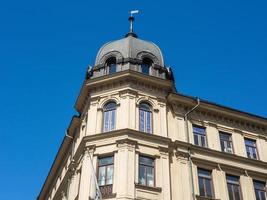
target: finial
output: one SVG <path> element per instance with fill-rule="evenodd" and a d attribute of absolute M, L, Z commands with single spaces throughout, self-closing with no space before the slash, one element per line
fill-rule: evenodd
<path fill-rule="evenodd" d="M 133 28 L 134 16 L 132 15 L 139 13 L 139 10 L 134 10 L 130 11 L 130 17 L 128 19 L 130 23 L 130 28 L 129 33 L 126 34 L 126 37 L 130 36 L 137 37 L 137 35 L 133 32 Z"/>

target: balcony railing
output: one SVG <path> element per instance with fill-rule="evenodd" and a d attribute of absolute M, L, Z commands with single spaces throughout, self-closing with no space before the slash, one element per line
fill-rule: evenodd
<path fill-rule="evenodd" d="M 102 195 L 102 198 L 110 198 L 115 196 L 117 194 L 113 194 L 113 193 L 112 189 L 113 185 L 103 185 L 105 186 L 100 186 L 99 188 Z"/>

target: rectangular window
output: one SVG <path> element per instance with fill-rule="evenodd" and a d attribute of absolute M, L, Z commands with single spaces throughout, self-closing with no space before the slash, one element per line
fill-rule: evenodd
<path fill-rule="evenodd" d="M 226 133 L 222 132 L 219 133 L 220 139 L 221 149 L 223 152 L 232 153 L 233 153 L 233 147 L 232 138 L 231 134 Z"/>
<path fill-rule="evenodd" d="M 257 159 L 258 159 L 258 155 L 256 145 L 256 141 L 251 139 L 245 138 L 245 144 L 247 155 L 248 158 Z"/>
<path fill-rule="evenodd" d="M 227 185 L 229 197 L 229 200 L 241 200 L 241 191 L 240 187 L 239 178 L 238 176 L 228 175 L 226 175 Z"/>
<path fill-rule="evenodd" d="M 199 146 L 206 147 L 207 147 L 206 136 L 206 131 L 205 127 L 201 127 L 199 126 L 193 125 L 194 142 L 194 144 Z"/>
<path fill-rule="evenodd" d="M 113 176 L 114 168 L 114 157 L 112 156 L 108 156 L 110 157 L 103 157 L 98 159 L 98 182 L 102 197 L 107 197 L 111 195 L 112 195 Z"/>
<path fill-rule="evenodd" d="M 265 200 L 267 199 L 266 194 L 266 183 L 261 181 L 253 180 L 254 188 L 255 192 L 256 200 Z"/>
<path fill-rule="evenodd" d="M 200 196 L 210 198 L 214 197 L 213 196 L 213 189 L 212 182 L 211 171 L 203 169 L 198 168 L 198 178 L 199 188 L 199 192 Z"/>
<path fill-rule="evenodd" d="M 155 185 L 155 179 L 154 175 L 155 165 L 155 160 L 152 158 L 143 156 L 139 156 L 139 184 L 151 187 L 154 187 Z"/>
<path fill-rule="evenodd" d="M 110 64 L 109 67 L 109 74 L 112 74 L 116 72 L 116 66 L 117 68 L 116 64 Z"/>

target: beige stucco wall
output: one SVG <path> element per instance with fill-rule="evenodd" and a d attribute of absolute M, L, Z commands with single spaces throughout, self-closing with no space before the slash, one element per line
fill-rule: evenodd
<path fill-rule="evenodd" d="M 204 162 L 212 172 L 213 183 L 215 199 L 228 200 L 228 193 L 226 184 L 224 167 L 232 168 L 244 175 L 246 170 L 255 172 L 261 178 L 267 175 L 267 170 L 262 162 L 258 165 L 251 162 L 245 163 L 246 155 L 244 143 L 244 131 L 246 136 L 250 135 L 249 131 L 241 128 L 237 130 L 230 125 L 226 126 L 224 122 L 216 121 L 207 119 L 205 120 L 197 115 L 193 115 L 189 118 L 188 125 L 190 144 L 187 143 L 187 133 L 185 121 L 183 117 L 184 112 L 178 110 L 174 110 L 163 94 L 155 95 L 155 92 L 145 89 L 141 91 L 127 88 L 120 88 L 91 94 L 91 101 L 89 101 L 83 116 L 83 121 L 77 129 L 77 134 L 75 134 L 74 160 L 75 164 L 71 170 L 71 156 L 69 155 L 59 171 L 59 176 L 55 180 L 54 184 L 51 188 L 47 199 L 54 200 L 62 199 L 75 200 L 88 200 L 89 196 L 94 194 L 93 180 L 91 174 L 97 171 L 97 158 L 102 155 L 114 155 L 114 168 L 113 193 L 117 195 L 113 199 L 127 200 L 134 199 L 147 200 L 151 199 L 160 200 L 190 200 L 192 196 L 191 172 L 188 149 L 191 148 L 194 161 L 192 162 L 193 180 L 195 195 L 199 194 L 198 187 L 197 168 L 199 165 L 205 168 Z M 116 130 L 129 129 L 138 131 L 139 125 L 139 115 L 138 104 L 142 101 L 147 101 L 152 105 L 153 123 L 153 135 L 150 139 L 134 138 L 130 138 L 133 143 L 126 142 L 118 143 L 117 141 L 130 136 L 116 136 L 109 138 L 108 133 L 102 133 L 103 113 L 103 106 L 108 100 L 113 100 L 117 102 L 116 125 Z M 143 188 L 136 185 L 138 182 L 138 157 L 143 154 L 154 157 L 156 162 L 155 188 Z M 234 147 L 234 155 L 227 155 L 221 152 L 219 137 L 219 131 L 223 129 L 231 133 Z M 192 128 L 193 123 L 206 127 L 206 132 L 208 148 L 194 147 L 193 133 Z M 240 182 L 244 200 L 254 200 L 255 198 L 252 181 L 254 176 L 250 176 L 240 175 Z M 257 162 L 267 161 L 267 141 L 266 136 L 259 136 L 254 132 L 250 134 L 257 139 L 257 147 L 261 161 Z M 92 138 L 102 134 L 107 134 L 106 138 L 95 139 L 91 141 L 83 142 L 87 138 Z M 154 138 L 157 136 L 164 138 L 169 138 L 169 142 L 165 142 Z M 94 171 L 90 167 L 90 162 L 89 155 L 92 156 Z M 94 148 L 85 148 L 88 146 L 94 146 Z M 217 166 L 223 165 L 222 169 Z M 140 135 L 147 134 L 139 132 Z M 181 142 L 176 145 L 176 141 Z M 61 191 L 66 191 L 63 195 Z"/>

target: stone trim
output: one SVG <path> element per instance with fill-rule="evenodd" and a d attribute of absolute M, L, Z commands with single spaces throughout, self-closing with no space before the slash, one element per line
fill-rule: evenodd
<path fill-rule="evenodd" d="M 139 189 L 142 189 L 151 191 L 161 193 L 162 192 L 162 188 L 160 187 L 153 187 L 142 185 L 138 183 L 135 183 L 135 187 Z"/>

